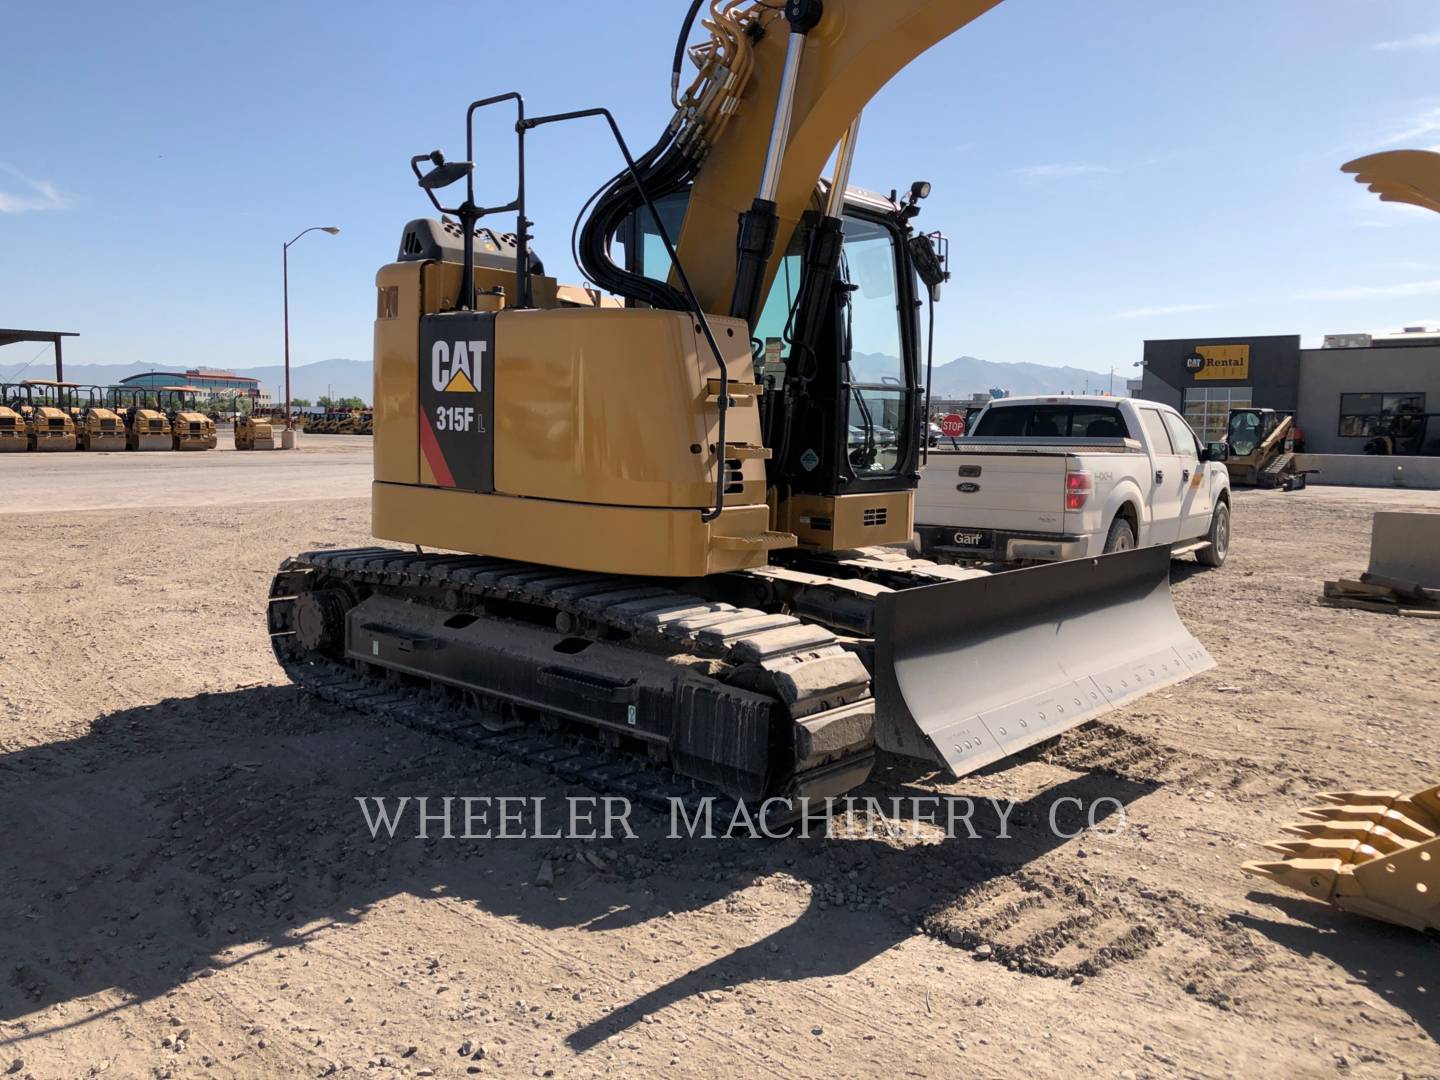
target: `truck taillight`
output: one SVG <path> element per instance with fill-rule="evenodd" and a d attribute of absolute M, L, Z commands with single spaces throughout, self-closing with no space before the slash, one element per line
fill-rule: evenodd
<path fill-rule="evenodd" d="M 1065 505 L 1067 511 L 1079 510 L 1083 508 L 1092 490 L 1092 480 L 1091 473 L 1085 469 L 1066 472 L 1065 487 Z"/>

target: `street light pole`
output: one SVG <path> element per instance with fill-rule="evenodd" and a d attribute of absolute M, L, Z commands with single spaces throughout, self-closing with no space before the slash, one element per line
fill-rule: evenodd
<path fill-rule="evenodd" d="M 334 236 L 340 232 L 338 227 L 316 227 L 306 228 L 282 246 L 282 268 L 284 327 L 285 429 L 286 435 L 282 441 L 282 446 L 288 444 L 287 448 L 294 445 L 292 429 L 289 323 L 288 318 L 288 248 L 309 232 L 320 230 Z"/>

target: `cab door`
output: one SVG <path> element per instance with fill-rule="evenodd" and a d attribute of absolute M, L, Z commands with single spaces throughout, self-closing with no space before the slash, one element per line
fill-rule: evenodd
<path fill-rule="evenodd" d="M 1182 490 L 1178 539 L 1183 541 L 1205 535 L 1208 531 L 1213 505 L 1213 497 L 1205 463 L 1200 460 L 1198 440 L 1189 426 L 1178 414 L 1166 411 L 1161 414 L 1181 465 Z"/>
<path fill-rule="evenodd" d="M 1178 541 L 1183 515 L 1183 499 L 1190 477 L 1181 477 L 1184 469 L 1183 459 L 1176 452 L 1161 410 L 1153 407 L 1139 407 L 1139 412 L 1151 452 L 1151 485 L 1150 498 L 1151 520 L 1149 539 L 1137 538 L 1137 543 L 1143 545 L 1168 545 Z"/>

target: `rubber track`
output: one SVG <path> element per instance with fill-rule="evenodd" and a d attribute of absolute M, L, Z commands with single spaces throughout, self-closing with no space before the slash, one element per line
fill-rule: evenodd
<path fill-rule="evenodd" d="M 347 665 L 314 654 L 294 655 L 287 641 L 293 634 L 289 613 L 303 578 L 317 573 L 374 587 L 425 589 L 455 594 L 454 599 L 522 601 L 568 614 L 580 628 L 608 628 L 682 649 L 689 654 L 736 664 L 802 664 L 847 652 L 836 636 L 819 624 L 679 592 L 651 580 L 587 573 L 479 556 L 422 554 L 388 547 L 307 552 L 286 560 L 271 583 L 269 629 L 276 658 L 293 682 L 319 697 L 534 766 L 602 791 L 625 795 L 657 809 L 668 810 L 670 798 L 680 798 L 693 807 L 701 797 L 696 782 L 657 763 L 560 732 L 544 732 L 531 725 L 497 731 L 486 726 L 476 715 L 417 697 L 412 691 L 372 680 Z M 793 715 L 816 715 L 816 704 L 845 708 L 869 697 L 868 677 L 864 687 L 849 683 L 812 692 L 792 708 Z M 906 560 L 917 584 L 935 581 L 922 564 Z M 707 790 L 721 814 L 734 800 Z"/>

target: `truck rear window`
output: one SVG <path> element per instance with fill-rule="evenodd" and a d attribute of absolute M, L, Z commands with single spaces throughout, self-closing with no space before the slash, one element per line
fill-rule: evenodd
<path fill-rule="evenodd" d="M 1117 408 L 1103 406 L 1043 404 L 1043 405 L 991 406 L 980 419 L 973 433 L 973 437 L 1093 438 L 1125 438 L 1130 436 L 1122 414 Z"/>

